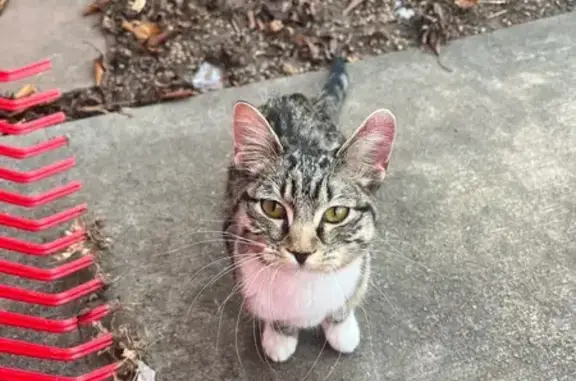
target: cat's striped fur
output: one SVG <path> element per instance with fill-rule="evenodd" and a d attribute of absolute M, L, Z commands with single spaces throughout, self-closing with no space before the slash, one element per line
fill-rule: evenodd
<path fill-rule="evenodd" d="M 395 119 L 388 110 L 379 110 L 370 115 L 350 138 L 346 139 L 337 127 L 337 118 L 346 96 L 349 81 L 344 60 L 340 58 L 334 62 L 327 82 L 316 99 L 310 100 L 300 93 L 273 98 L 258 109 L 241 101 L 234 108 L 234 157 L 229 169 L 227 189 L 227 211 L 224 233 L 229 252 L 236 266 L 235 279 L 239 283 L 248 311 L 265 322 L 262 344 L 267 355 L 275 361 L 285 361 L 295 351 L 298 329 L 322 325 L 330 345 L 341 352 L 352 352 L 361 338 L 354 311 L 366 292 L 370 271 L 370 245 L 375 232 L 376 210 L 374 195 L 384 177 L 396 130 Z M 326 222 L 327 209 L 344 208 L 348 213 L 344 220 L 334 223 Z M 279 218 L 271 218 L 263 208 L 263 202 L 272 202 L 286 213 Z"/>

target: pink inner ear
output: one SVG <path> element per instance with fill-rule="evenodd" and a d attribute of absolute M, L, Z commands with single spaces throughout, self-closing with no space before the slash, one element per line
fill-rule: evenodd
<path fill-rule="evenodd" d="M 369 146 L 369 154 L 372 162 L 376 169 L 383 170 L 387 168 L 390 155 L 396 132 L 396 122 L 394 116 L 387 110 L 379 110 L 370 115 L 359 132 L 359 138 L 364 139 Z"/>
<path fill-rule="evenodd" d="M 251 162 L 258 161 L 258 156 L 263 156 L 262 160 L 275 151 L 276 139 L 272 134 L 268 123 L 258 110 L 254 107 L 246 103 L 237 103 L 234 108 L 233 132 L 234 150 L 234 161 L 237 165 L 241 162 Z"/>

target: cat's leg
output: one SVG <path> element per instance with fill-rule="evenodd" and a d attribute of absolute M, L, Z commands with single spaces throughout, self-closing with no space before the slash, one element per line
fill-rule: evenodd
<path fill-rule="evenodd" d="M 354 309 L 344 307 L 325 319 L 322 325 L 326 338 L 330 345 L 333 349 L 342 353 L 352 353 L 360 343 L 360 331 L 358 322 L 355 316 Z"/>
<path fill-rule="evenodd" d="M 294 353 L 296 349 L 298 341 L 298 334 L 299 332 L 297 328 L 285 325 L 278 322 L 265 322 L 264 329 L 262 333 L 262 346 L 266 355 L 275 362 L 283 362 L 289 359 Z"/>

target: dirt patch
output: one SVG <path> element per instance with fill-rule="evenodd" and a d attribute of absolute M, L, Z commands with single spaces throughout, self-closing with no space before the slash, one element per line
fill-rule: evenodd
<path fill-rule="evenodd" d="M 203 90 L 195 83 L 194 76 L 204 61 L 223 70 L 221 87 L 228 87 L 315 70 L 327 65 L 335 54 L 341 54 L 354 61 L 373 55 L 400 50 L 419 45 L 436 54 L 441 54 L 440 47 L 445 41 L 477 34 L 571 11 L 574 7 L 571 0 L 328 0 L 109 0 L 96 0 L 84 13 L 100 15 L 97 25 L 111 38 L 107 52 L 95 52 L 95 87 L 66 93 L 62 100 L 52 105 L 39 107 L 27 113 L 4 115 L 14 121 L 31 118 L 50 111 L 63 110 L 73 119 L 119 110 L 123 107 L 144 105 L 192 96 Z"/>

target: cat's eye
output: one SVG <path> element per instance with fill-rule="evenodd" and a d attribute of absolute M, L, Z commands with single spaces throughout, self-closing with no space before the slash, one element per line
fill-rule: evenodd
<path fill-rule="evenodd" d="M 283 219 L 286 215 L 286 211 L 284 207 L 278 202 L 273 200 L 269 200 L 265 199 L 266 200 L 261 200 L 261 207 L 265 214 L 269 217 L 275 219 Z"/>
<path fill-rule="evenodd" d="M 345 220 L 348 216 L 351 210 L 347 207 L 337 206 L 335 207 L 329 208 L 324 214 L 323 219 L 324 221 L 329 223 L 336 224 L 341 222 Z"/>

